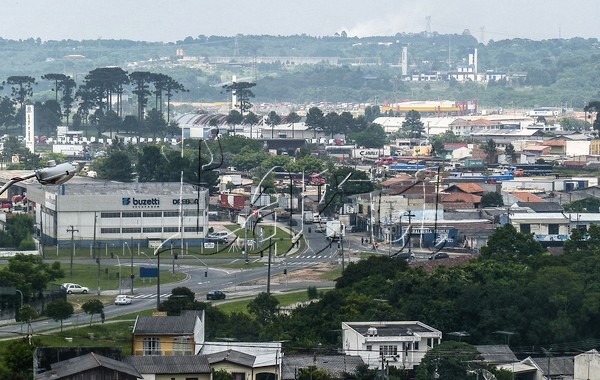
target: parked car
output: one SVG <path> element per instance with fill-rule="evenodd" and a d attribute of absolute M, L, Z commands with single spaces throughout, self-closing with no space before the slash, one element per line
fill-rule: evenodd
<path fill-rule="evenodd" d="M 224 299 L 226 298 L 226 294 L 224 292 L 217 290 L 213 290 L 215 291 L 209 291 L 207 294 L 206 299 L 209 300 L 219 300 Z"/>
<path fill-rule="evenodd" d="M 132 299 L 126 295 L 118 295 L 115 299 L 114 305 L 128 305 L 132 303 Z"/>
<path fill-rule="evenodd" d="M 439 252 L 437 253 L 429 256 L 430 261 L 431 260 L 444 259 L 449 258 L 449 254 L 444 252 Z"/>
<path fill-rule="evenodd" d="M 398 253 L 394 255 L 390 256 L 393 258 L 400 259 L 407 261 L 414 260 L 415 258 L 415 257 L 414 253 L 402 252 L 403 253 Z"/>
<path fill-rule="evenodd" d="M 69 282 L 65 288 L 67 294 L 86 294 L 90 291 L 88 287 L 84 287 L 78 284 L 70 283 Z"/>

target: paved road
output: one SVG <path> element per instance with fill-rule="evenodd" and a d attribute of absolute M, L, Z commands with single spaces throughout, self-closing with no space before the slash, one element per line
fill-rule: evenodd
<path fill-rule="evenodd" d="M 225 290 L 229 298 L 253 296 L 266 290 L 266 285 L 255 285 L 260 280 L 266 280 L 268 271 L 268 256 L 252 261 L 263 263 L 261 267 L 234 269 L 226 269 L 222 267 L 224 261 L 231 263 L 239 261 L 244 259 L 240 257 L 239 259 L 216 259 L 202 258 L 203 267 L 191 264 L 197 264 L 196 259 L 178 259 L 176 270 L 186 274 L 186 278 L 180 282 L 160 285 L 158 290 L 155 282 L 151 286 L 135 288 L 132 296 L 133 300 L 131 305 L 106 305 L 104 311 L 107 320 L 108 319 L 157 307 L 157 293 L 163 301 L 170 295 L 172 288 L 184 286 L 195 292 L 198 299 L 204 299 L 207 291 L 217 289 Z M 322 236 L 308 236 L 308 244 L 310 248 L 303 252 L 291 252 L 289 257 L 273 258 L 271 265 L 271 277 L 281 274 L 287 269 L 289 273 L 298 269 L 302 269 L 325 262 L 338 261 L 337 247 L 329 248 L 329 242 Z M 334 286 L 333 282 L 315 282 L 271 283 L 271 292 L 298 289 L 304 289 L 311 285 L 319 287 Z M 19 324 L 0 326 L 0 338 L 7 338 L 20 335 L 28 329 Z M 31 323 L 33 332 L 60 328 L 60 323 L 50 320 L 44 320 Z M 89 323 L 89 316 L 83 313 L 76 313 L 70 319 L 63 321 L 63 326 L 67 328 L 77 325 Z M 149 265 L 148 261 L 135 259 L 134 266 Z M 117 265 L 117 259 L 104 259 L 103 262 L 107 264 Z M 102 291 L 103 294 L 119 295 L 119 290 Z M 126 287 L 120 290 L 122 294 L 131 294 L 130 288 Z M 171 262 L 161 261 L 161 266 L 170 267 Z M 122 266 L 129 267 L 130 262 L 121 261 Z M 94 321 L 98 320 L 99 316 L 94 316 Z M 87 263 L 94 263 L 91 259 Z M 204 277 L 207 270 L 208 276 Z"/>

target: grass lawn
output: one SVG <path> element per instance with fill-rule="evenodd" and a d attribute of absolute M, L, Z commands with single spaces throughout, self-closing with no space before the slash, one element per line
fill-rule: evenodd
<path fill-rule="evenodd" d="M 98 266 L 95 264 L 82 265 L 84 264 L 73 264 L 73 275 L 70 277 L 70 265 L 61 265 L 65 272 L 65 278 L 58 281 L 62 282 L 73 282 L 89 288 L 91 294 L 96 294 L 98 286 Z M 101 261 L 100 270 L 100 290 L 115 290 L 119 288 L 119 267 L 113 264 L 109 265 L 102 265 Z M 185 279 L 185 274 L 177 272 L 173 273 L 166 268 L 160 272 L 161 283 L 171 283 Z M 157 283 L 155 278 L 147 278 L 145 279 L 139 278 L 139 267 L 134 267 L 136 277 L 134 281 L 134 287 L 150 286 Z M 121 270 L 122 279 L 126 279 L 122 289 L 128 290 L 129 282 L 127 278 L 130 273 L 130 267 L 123 267 Z"/>
<path fill-rule="evenodd" d="M 254 298 L 245 298 L 245 299 L 230 301 L 232 302 L 227 301 L 215 303 L 215 306 L 220 310 L 228 314 L 236 312 L 248 313 L 247 306 Z M 303 302 L 308 300 L 308 294 L 307 289 L 301 290 L 279 294 L 273 294 L 275 298 L 279 300 L 281 306 L 288 306 L 294 304 L 298 302 Z"/>
<path fill-rule="evenodd" d="M 123 350 L 124 355 L 131 355 L 131 335 L 134 319 L 126 321 L 99 323 L 99 315 L 94 315 L 92 326 L 78 327 L 80 328 L 54 332 L 35 334 L 35 340 L 40 342 L 38 345 L 54 347 L 68 347 L 95 346 L 118 347 Z M 0 341 L 0 353 L 10 348 L 12 341 L 8 340 L 6 341 Z M 72 338 L 72 341 L 68 341 L 64 338 Z M 85 319 L 89 322 L 89 316 Z M 24 332 L 26 328 L 24 325 Z"/>

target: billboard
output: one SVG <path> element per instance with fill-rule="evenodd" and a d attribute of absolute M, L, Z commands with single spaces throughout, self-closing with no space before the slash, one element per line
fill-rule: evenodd
<path fill-rule="evenodd" d="M 31 153 L 34 153 L 34 144 L 35 128 L 34 121 L 34 105 L 26 105 L 25 116 L 26 114 L 25 133 L 25 142 L 26 148 L 30 150 Z"/>

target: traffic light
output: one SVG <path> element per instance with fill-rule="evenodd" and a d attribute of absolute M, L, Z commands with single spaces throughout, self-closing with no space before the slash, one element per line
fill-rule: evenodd
<path fill-rule="evenodd" d="M 283 272 L 284 275 L 287 275 L 287 268 L 285 268 Z"/>
<path fill-rule="evenodd" d="M 178 254 L 175 254 L 174 257 L 175 260 L 179 259 L 178 258 Z"/>
<path fill-rule="evenodd" d="M 204 273 L 204 277 L 208 277 L 208 271 L 205 271 Z"/>
<path fill-rule="evenodd" d="M 260 253 L 260 257 L 263 258 L 264 256 L 264 251 L 261 251 Z"/>

